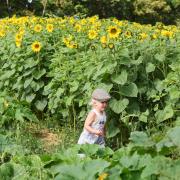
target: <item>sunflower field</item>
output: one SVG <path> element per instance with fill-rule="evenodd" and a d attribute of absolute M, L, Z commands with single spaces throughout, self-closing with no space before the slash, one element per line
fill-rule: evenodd
<path fill-rule="evenodd" d="M 101 180 L 106 179 L 114 180 L 123 179 L 178 179 L 180 164 L 180 142 L 179 138 L 180 130 L 180 27 L 172 25 L 168 26 L 157 22 L 155 26 L 141 24 L 124 20 L 122 21 L 115 18 L 101 19 L 96 16 L 80 19 L 74 17 L 56 18 L 24 17 L 18 18 L 14 16 L 10 18 L 0 19 L 0 124 L 1 130 L 0 135 L 0 179 L 78 179 L 97 179 Z M 81 147 L 76 145 L 66 150 L 62 150 L 52 154 L 33 154 L 23 148 L 21 144 L 14 143 L 11 137 L 15 129 L 15 140 L 22 135 L 20 130 L 27 123 L 33 123 L 37 124 L 47 118 L 55 119 L 63 127 L 70 126 L 73 133 L 82 128 L 88 110 L 91 93 L 97 87 L 104 88 L 110 93 L 112 98 L 109 103 L 107 129 L 107 147 L 101 150 L 96 146 L 85 145 Z M 76 154 L 83 153 L 87 156 L 82 159 Z"/>

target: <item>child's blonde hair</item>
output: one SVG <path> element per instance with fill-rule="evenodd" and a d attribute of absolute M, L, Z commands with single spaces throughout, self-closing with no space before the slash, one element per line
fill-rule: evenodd
<path fill-rule="evenodd" d="M 90 106 L 95 106 L 98 101 L 92 98 L 90 102 L 89 103 Z"/>

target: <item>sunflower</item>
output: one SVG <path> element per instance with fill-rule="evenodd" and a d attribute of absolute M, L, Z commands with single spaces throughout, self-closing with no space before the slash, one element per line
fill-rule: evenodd
<path fill-rule="evenodd" d="M 0 30 L 0 37 L 4 37 L 6 34 L 4 30 Z"/>
<path fill-rule="evenodd" d="M 100 39 L 100 40 L 102 44 L 106 44 L 107 42 L 107 37 L 106 36 L 102 36 Z"/>
<path fill-rule="evenodd" d="M 93 24 L 99 19 L 98 16 L 93 16 L 88 19 L 91 24 Z"/>
<path fill-rule="evenodd" d="M 68 48 L 73 49 L 77 49 L 78 48 L 78 44 L 77 43 L 72 41 L 73 42 L 67 42 L 66 45 Z"/>
<path fill-rule="evenodd" d="M 144 33 L 140 33 L 139 35 L 139 39 L 140 39 L 142 40 L 147 39 L 148 35 L 149 34 Z"/>
<path fill-rule="evenodd" d="M 24 35 L 25 33 L 25 27 L 19 27 L 18 32 L 18 34 Z"/>
<path fill-rule="evenodd" d="M 21 46 L 21 41 L 15 41 L 16 46 L 19 47 Z"/>
<path fill-rule="evenodd" d="M 81 19 L 80 22 L 81 25 L 85 25 L 87 22 L 87 20 L 85 19 Z"/>
<path fill-rule="evenodd" d="M 62 40 L 65 44 L 71 42 L 73 40 L 73 36 L 71 35 L 66 36 L 68 37 L 63 37 Z"/>
<path fill-rule="evenodd" d="M 73 46 L 73 48 L 77 49 L 78 48 L 78 44 L 76 43 L 74 43 Z"/>
<path fill-rule="evenodd" d="M 95 39 L 96 38 L 98 34 L 97 31 L 93 30 L 89 30 L 88 35 L 89 39 Z"/>
<path fill-rule="evenodd" d="M 99 176 L 98 180 L 103 180 L 107 178 L 108 174 L 107 173 L 103 173 Z"/>
<path fill-rule="evenodd" d="M 109 43 L 108 46 L 111 50 L 112 49 L 114 48 L 114 44 L 113 43 Z"/>
<path fill-rule="evenodd" d="M 41 32 L 42 28 L 43 27 L 39 24 L 38 24 L 34 27 L 34 31 L 37 32 Z"/>
<path fill-rule="evenodd" d="M 48 32 L 52 32 L 54 28 L 53 24 L 47 24 L 46 28 Z"/>
<path fill-rule="evenodd" d="M 79 32 L 82 30 L 82 26 L 80 24 L 76 24 L 75 27 L 76 31 Z"/>
<path fill-rule="evenodd" d="M 23 36 L 21 36 L 23 35 L 19 33 L 15 35 L 15 41 L 22 41 Z"/>
<path fill-rule="evenodd" d="M 91 50 L 95 51 L 96 49 L 97 48 L 93 45 L 90 46 Z"/>
<path fill-rule="evenodd" d="M 41 43 L 37 41 L 36 41 L 31 45 L 33 46 L 31 46 L 33 51 L 35 52 L 39 52 L 41 49 Z"/>
<path fill-rule="evenodd" d="M 105 48 L 108 46 L 106 44 L 102 44 L 102 47 Z"/>
<path fill-rule="evenodd" d="M 169 37 L 169 38 L 173 37 L 173 32 L 171 31 L 166 30 L 162 30 L 161 33 L 162 36 Z"/>
<path fill-rule="evenodd" d="M 117 26 L 109 26 L 108 29 L 109 37 L 112 38 L 117 38 L 121 32 L 121 29 L 118 29 Z"/>
<path fill-rule="evenodd" d="M 132 35 L 131 31 L 126 31 L 125 34 L 126 37 L 128 38 L 132 37 Z"/>
<path fill-rule="evenodd" d="M 155 34 L 152 34 L 151 38 L 153 39 L 157 39 L 158 35 L 157 37 L 157 34 L 153 33 Z"/>

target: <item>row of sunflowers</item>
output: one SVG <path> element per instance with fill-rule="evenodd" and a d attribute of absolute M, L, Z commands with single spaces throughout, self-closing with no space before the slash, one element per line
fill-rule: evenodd
<path fill-rule="evenodd" d="M 71 48 L 79 48 L 81 39 L 86 39 L 91 42 L 95 43 L 99 43 L 103 48 L 109 47 L 110 49 L 114 48 L 114 45 L 116 42 L 131 41 L 132 39 L 142 41 L 146 39 L 156 40 L 166 38 L 175 38 L 176 34 L 180 29 L 173 25 L 169 26 L 166 26 L 161 23 L 158 23 L 154 26 L 149 24 L 143 25 L 133 22 L 129 22 L 125 20 L 122 21 L 115 18 L 111 19 L 100 19 L 96 16 L 91 17 L 84 19 L 77 19 L 73 17 L 57 18 L 48 18 L 28 17 L 24 17 L 18 18 L 15 16 L 9 19 L 0 19 L 0 38 L 6 38 L 7 34 L 11 34 L 17 47 L 20 48 L 23 46 L 23 42 L 26 38 L 27 34 L 32 34 L 30 35 L 34 37 L 38 37 L 31 44 L 31 48 L 35 53 L 39 52 L 43 47 L 40 36 L 44 36 L 44 33 L 51 35 L 52 34 L 62 34 L 59 32 L 63 32 L 62 38 L 57 39 L 63 42 L 66 47 Z M 58 38 L 57 36 L 53 38 Z"/>

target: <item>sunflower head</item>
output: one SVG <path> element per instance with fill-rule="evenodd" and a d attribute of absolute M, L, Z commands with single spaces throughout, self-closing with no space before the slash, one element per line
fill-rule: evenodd
<path fill-rule="evenodd" d="M 4 30 L 0 30 L 0 37 L 4 37 L 6 34 Z"/>
<path fill-rule="evenodd" d="M 126 31 L 125 34 L 126 37 L 128 38 L 132 37 L 132 32 L 130 31 Z"/>
<path fill-rule="evenodd" d="M 100 173 L 98 180 L 105 180 L 107 178 L 108 174 L 106 173 L 102 173 L 101 175 Z"/>
<path fill-rule="evenodd" d="M 52 32 L 54 29 L 54 28 L 53 24 L 47 24 L 46 28 L 48 32 Z"/>
<path fill-rule="evenodd" d="M 104 49 L 108 46 L 106 44 L 102 44 L 102 46 Z"/>
<path fill-rule="evenodd" d="M 162 30 L 161 33 L 162 36 L 171 38 L 171 36 L 172 38 L 174 33 L 171 31 L 166 30 Z"/>
<path fill-rule="evenodd" d="M 15 42 L 16 46 L 16 47 L 20 47 L 21 45 L 21 41 L 17 41 Z"/>
<path fill-rule="evenodd" d="M 114 44 L 113 43 L 109 43 L 108 46 L 110 49 L 114 49 Z"/>
<path fill-rule="evenodd" d="M 41 43 L 37 41 L 36 41 L 31 45 L 33 46 L 31 46 L 33 51 L 37 53 L 38 52 L 41 50 Z"/>
<path fill-rule="evenodd" d="M 82 26 L 80 24 L 76 24 L 75 27 L 76 31 L 79 32 L 82 30 Z"/>
<path fill-rule="evenodd" d="M 88 35 L 89 39 L 95 39 L 96 38 L 98 34 L 97 31 L 93 30 L 89 30 Z"/>
<path fill-rule="evenodd" d="M 90 46 L 91 50 L 95 51 L 96 49 L 95 45 L 92 45 Z"/>
<path fill-rule="evenodd" d="M 121 32 L 121 28 L 120 30 L 117 26 L 109 26 L 108 29 L 109 37 L 112 38 L 117 38 Z"/>
<path fill-rule="evenodd" d="M 158 37 L 158 35 L 154 33 L 153 35 L 152 33 L 151 39 L 157 39 Z"/>
<path fill-rule="evenodd" d="M 39 24 L 38 24 L 34 27 L 34 31 L 37 32 L 41 32 L 42 28 L 43 27 Z"/>
<path fill-rule="evenodd" d="M 140 33 L 139 35 L 139 39 L 142 40 L 147 39 L 148 38 L 148 34 L 144 33 Z"/>
<path fill-rule="evenodd" d="M 107 37 L 106 36 L 102 36 L 100 39 L 100 40 L 102 44 L 106 44 L 107 42 Z"/>
<path fill-rule="evenodd" d="M 70 42 L 66 43 L 66 46 L 71 49 L 77 49 L 78 48 L 78 44 L 72 41 L 73 42 Z"/>
<path fill-rule="evenodd" d="M 15 41 L 22 41 L 23 36 L 21 36 L 23 35 L 19 33 L 15 35 Z"/>

